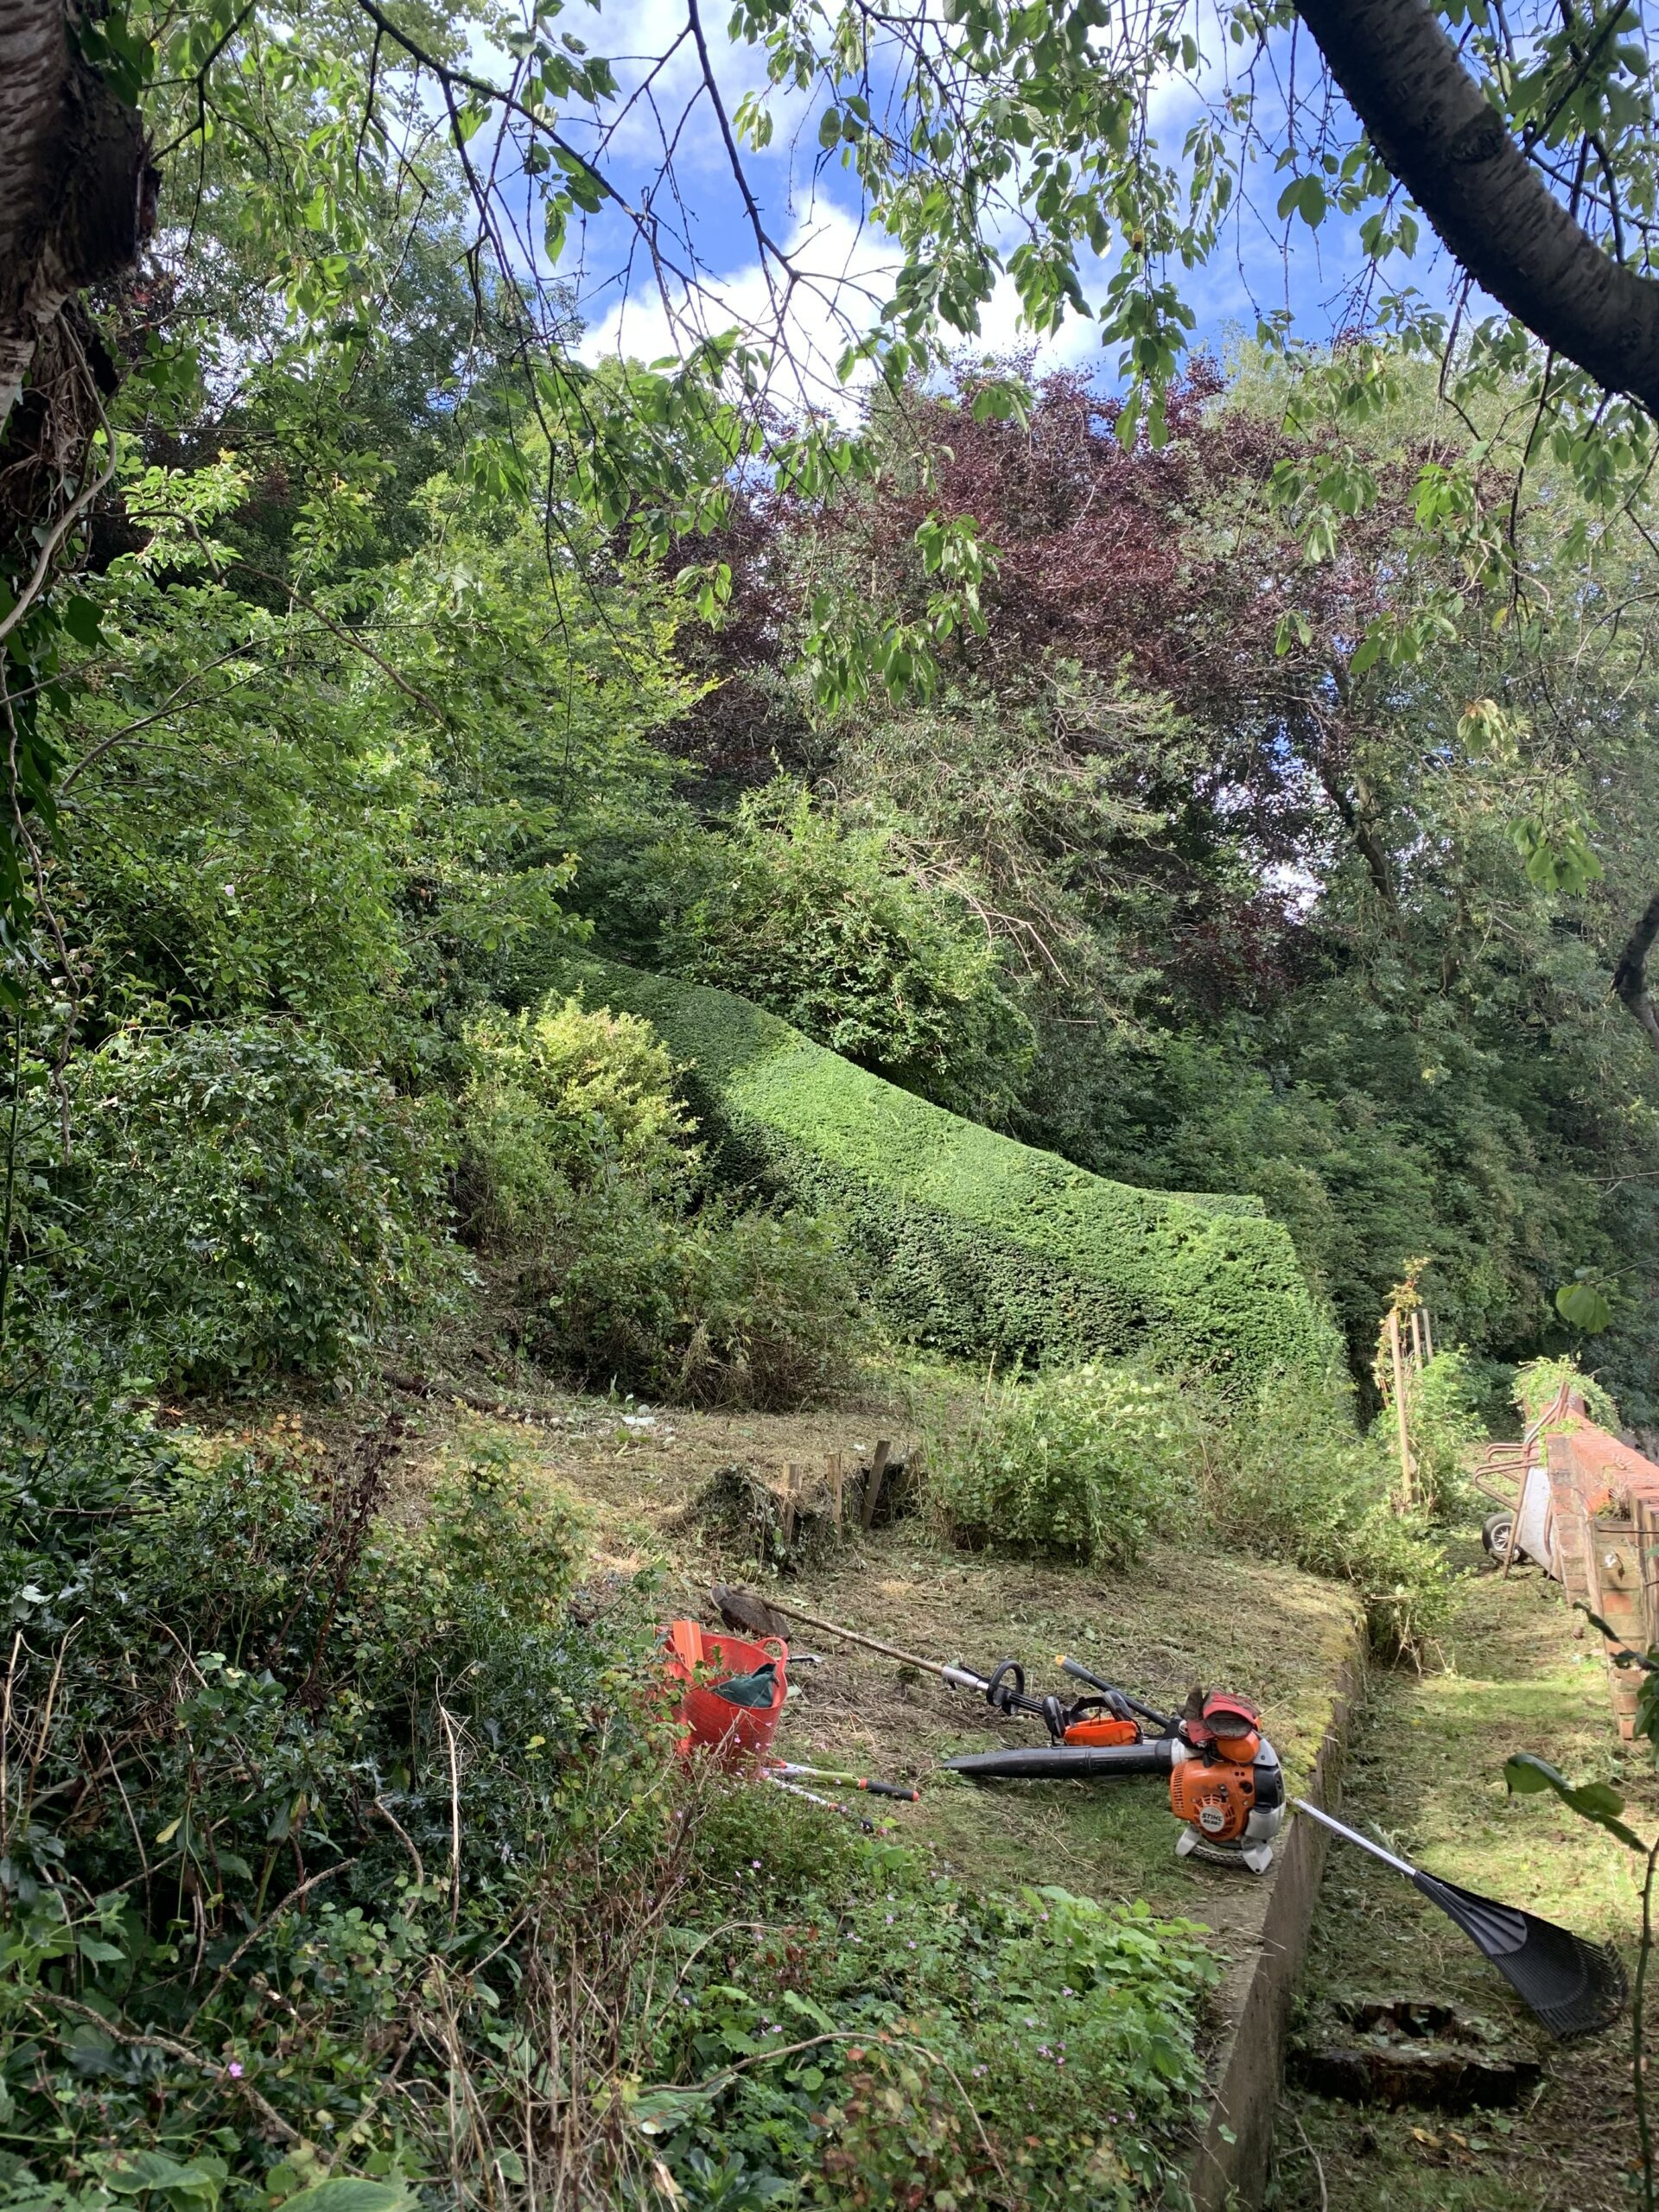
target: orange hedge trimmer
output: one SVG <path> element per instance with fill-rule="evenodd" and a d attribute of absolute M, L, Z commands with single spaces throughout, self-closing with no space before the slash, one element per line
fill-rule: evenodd
<path fill-rule="evenodd" d="M 939 1677 L 949 1685 L 982 1695 L 992 1708 L 1009 1715 L 1018 1713 L 1042 1719 L 1052 1742 L 1098 1746 L 1133 1746 L 1142 1738 L 1136 1711 L 1162 1726 L 1162 1717 L 1075 1667 L 1069 1670 L 1099 1688 L 1101 1695 L 1067 1701 L 1054 1695 L 1033 1696 L 1027 1692 L 1024 1669 L 1011 1657 L 999 1662 L 988 1676 L 959 1662 L 941 1662 L 812 1615 L 796 1606 L 721 1584 L 710 1589 L 709 1598 L 728 1626 L 766 1636 L 782 1632 L 777 1617 L 800 1623 Z"/>

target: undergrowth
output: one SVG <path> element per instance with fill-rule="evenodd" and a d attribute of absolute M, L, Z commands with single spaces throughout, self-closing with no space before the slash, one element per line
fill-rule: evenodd
<path fill-rule="evenodd" d="M 946 1529 L 962 1541 L 1121 1566 L 1133 1560 L 1147 1535 L 1178 1529 L 1196 1510 L 1218 1539 L 1354 1585 L 1363 1599 L 1373 1646 L 1383 1656 L 1420 1655 L 1444 1624 L 1446 1570 L 1433 1523 L 1422 1510 L 1401 1510 L 1382 1433 L 1362 1434 L 1342 1389 L 1296 1375 L 1272 1377 L 1244 1408 L 1197 1377 L 1167 1375 L 1149 1367 L 1088 1363 L 990 1383 L 969 1416 L 938 1428 L 928 1445 L 931 1499 Z"/>
<path fill-rule="evenodd" d="M 1195 1930 L 1046 1891 L 985 1898 L 794 1800 L 684 1764 L 654 1685 L 648 1581 L 585 1626 L 568 1603 L 581 1560 L 580 1526 L 503 1440 L 448 1457 L 417 1511 L 391 1477 L 413 1441 L 391 1415 L 331 1442 L 293 1414 L 218 1438 L 169 1427 L 36 1350 L 14 1355 L 0 1419 L 0 1498 L 11 1628 L 0 1715 L 0 2197 L 8 2212 L 145 2212 L 395 2211 L 414 2194 L 431 2205 L 607 2209 L 674 2199 L 702 2208 L 1177 2203 L 1203 2084 L 1197 2050 L 1213 1966 Z"/>
<path fill-rule="evenodd" d="M 988 1383 L 971 1416 L 935 1451 L 934 1497 L 952 1532 L 969 1544 L 1001 1544 L 1117 1565 L 1132 1562 L 1148 1533 L 1192 1502 L 1201 1430 L 1193 1404 L 1156 1376 L 1133 1368 L 1092 1362 Z"/>
<path fill-rule="evenodd" d="M 711 1187 L 696 1126 L 675 1088 L 681 1073 L 646 1021 L 551 995 L 531 1014 L 481 1015 L 467 1033 L 473 1068 L 461 1105 L 462 1216 L 474 1241 L 496 1261 L 520 1342 L 533 1356 L 599 1388 L 614 1387 L 682 1402 L 785 1408 L 822 1396 L 849 1376 L 857 1336 L 856 1293 L 831 1224 L 815 1215 L 738 1205 Z"/>
<path fill-rule="evenodd" d="M 446 1117 L 441 1100 L 400 1098 L 384 1077 L 353 1068 L 301 1024 L 271 1020 L 181 1028 L 124 1027 L 70 1064 L 60 1098 L 41 1061 L 22 1063 L 18 1168 L 0 1161 L 14 1204 L 13 1300 L 118 1355 L 127 1371 L 171 1389 L 218 1388 L 275 1371 L 321 1377 L 354 1368 L 388 1331 L 432 1313 L 458 1275 L 445 1217 Z M 73 1141 L 63 1146 L 60 1109 Z"/>
<path fill-rule="evenodd" d="M 1140 2203 L 1185 2203 L 1193 2120 L 1205 2092 L 1198 2034 L 1219 1967 L 1197 1926 L 1154 1920 L 1144 1906 L 1105 1906 L 1048 1885 L 1001 1898 L 978 1896 L 931 1871 L 917 1853 L 833 1828 L 810 1808 L 740 1790 L 721 1799 L 703 1827 L 709 1897 L 727 1923 L 712 1938 L 679 1935 L 683 1957 L 653 2062 L 690 2086 L 645 2094 L 635 2108 L 693 2205 L 743 2212 L 769 2205 L 1077 2207 L 1116 2212 Z"/>

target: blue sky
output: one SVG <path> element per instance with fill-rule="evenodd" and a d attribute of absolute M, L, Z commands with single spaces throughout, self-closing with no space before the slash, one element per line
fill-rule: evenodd
<path fill-rule="evenodd" d="M 662 134 L 675 134 L 673 222 L 694 245 L 709 296 L 667 312 L 648 270 L 623 274 L 628 228 L 613 211 L 572 235 L 560 271 L 577 282 L 589 356 L 620 349 L 648 359 L 673 353 L 695 326 L 715 330 L 742 318 L 764 322 L 771 311 L 754 239 L 709 103 L 685 109 L 701 79 L 689 36 L 652 81 L 656 109 L 637 104 L 607 149 L 606 168 L 635 198 L 648 189 L 662 160 Z M 816 128 L 823 95 L 773 90 L 766 96 L 775 125 L 772 148 L 743 159 L 766 224 L 811 273 L 790 315 L 791 384 L 828 398 L 846 321 L 867 322 L 870 303 L 861 285 L 882 293 L 893 257 L 888 243 L 861 225 L 855 182 L 835 161 L 821 167 Z M 1287 309 L 1296 335 L 1319 340 L 1347 320 L 1346 294 L 1363 266 L 1357 219 L 1328 215 L 1317 232 L 1274 213 L 1283 180 L 1266 160 L 1254 165 L 1248 195 L 1208 267 L 1182 275 L 1183 288 L 1198 318 L 1194 343 L 1221 352 L 1232 333 L 1253 331 L 1259 312 Z M 610 55 L 660 57 L 686 29 L 685 0 L 613 0 L 587 35 L 592 47 Z M 728 115 L 746 92 L 765 88 L 764 54 L 729 41 L 724 29 L 724 0 L 715 0 L 705 29 Z M 1096 371 L 1107 388 L 1116 383 L 1115 355 L 1103 352 L 1092 325 L 1075 321 L 1040 350 L 1037 366 L 1077 365 Z M 1186 88 L 1173 86 L 1156 100 L 1156 132 L 1166 152 L 1175 156 L 1199 103 Z M 1447 270 L 1427 233 L 1416 261 L 1391 267 L 1389 284 L 1412 284 L 1438 302 L 1448 291 Z M 991 303 L 977 346 L 994 353 L 1026 346 L 1010 288 Z M 618 67 L 626 92 L 639 84 L 646 63 Z"/>

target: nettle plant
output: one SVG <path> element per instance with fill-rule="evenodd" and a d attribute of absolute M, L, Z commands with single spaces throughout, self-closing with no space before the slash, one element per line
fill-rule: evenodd
<path fill-rule="evenodd" d="M 1120 1566 L 1134 1560 L 1149 1533 L 1175 1518 L 1195 1495 L 1204 1434 L 1189 1396 L 1165 1377 L 1096 1363 L 1007 1378 L 991 1388 L 962 1432 L 938 1439 L 930 1451 L 932 1495 L 956 1534 L 965 1541 L 1019 1548 Z"/>

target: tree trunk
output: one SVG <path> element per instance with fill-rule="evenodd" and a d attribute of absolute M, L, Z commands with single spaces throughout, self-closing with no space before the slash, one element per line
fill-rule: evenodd
<path fill-rule="evenodd" d="M 1630 394 L 1659 416 L 1659 283 L 1624 268 L 1603 250 L 1548 188 L 1470 74 L 1427 0 L 1296 0 L 1297 10 L 1386 166 L 1406 188 L 1448 251 L 1469 275 L 1549 347 L 1582 368 L 1609 391 Z"/>
<path fill-rule="evenodd" d="M 1374 797 L 1362 775 L 1353 775 L 1354 789 L 1351 791 L 1332 756 L 1327 734 L 1321 730 L 1314 734 L 1307 748 L 1319 784 L 1363 861 L 1392 931 L 1401 933 L 1402 924 L 1389 855 L 1377 828 L 1379 817 Z"/>
<path fill-rule="evenodd" d="M 1621 1002 L 1642 1027 L 1654 1049 L 1659 1052 L 1659 1014 L 1649 994 L 1646 974 L 1646 962 L 1659 932 L 1659 893 L 1648 904 L 1625 946 L 1613 973 L 1613 988 Z"/>
<path fill-rule="evenodd" d="M 76 0 L 0 0 L 0 431 L 3 429 L 30 371 L 65 334 L 64 313 L 81 286 L 112 277 L 131 264 L 155 220 L 156 181 L 142 119 L 79 54 L 71 34 L 84 16 Z M 78 338 L 70 350 L 79 359 Z"/>

